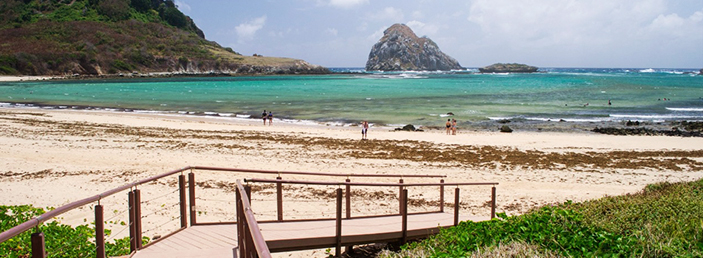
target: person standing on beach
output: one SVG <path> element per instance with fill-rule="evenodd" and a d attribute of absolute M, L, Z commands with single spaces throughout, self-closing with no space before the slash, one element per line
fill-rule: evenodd
<path fill-rule="evenodd" d="M 452 119 L 452 129 L 451 127 L 452 131 L 452 135 L 456 135 L 457 127 L 457 123 L 455 119 Z"/>
<path fill-rule="evenodd" d="M 262 114 L 263 124 L 264 125 L 266 125 L 266 121 L 268 116 L 268 114 L 265 109 Z"/>
<path fill-rule="evenodd" d="M 368 122 L 367 121 L 363 121 L 362 124 L 362 140 L 366 140 L 367 138 L 367 134 L 369 126 Z"/>
<path fill-rule="evenodd" d="M 269 111 L 268 114 L 269 126 L 270 126 L 272 125 L 273 115 L 271 111 Z"/>
<path fill-rule="evenodd" d="M 445 125 L 446 125 L 446 134 L 449 135 L 450 135 L 451 129 L 451 119 L 448 119 Z"/>

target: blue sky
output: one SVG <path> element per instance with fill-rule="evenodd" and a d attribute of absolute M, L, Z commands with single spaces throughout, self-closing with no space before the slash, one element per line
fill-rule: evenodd
<path fill-rule="evenodd" d="M 433 0 L 209 0 L 175 0 L 180 10 L 191 17 L 204 32 L 206 38 L 245 55 L 260 54 L 266 56 L 290 57 L 329 67 L 364 67 L 372 46 L 381 38 L 383 31 L 394 23 L 403 23 L 411 27 L 418 36 L 427 36 L 437 43 L 441 50 L 456 59 L 465 67 L 480 67 L 499 62 L 516 62 L 545 67 L 703 68 L 703 0 Z"/>

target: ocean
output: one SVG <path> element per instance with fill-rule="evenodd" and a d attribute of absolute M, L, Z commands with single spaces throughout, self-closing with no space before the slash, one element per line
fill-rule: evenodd
<path fill-rule="evenodd" d="M 562 131 L 587 129 L 595 126 L 616 125 L 629 120 L 666 126 L 668 122 L 685 121 L 703 121 L 703 77 L 694 69 L 650 69 L 542 68 L 539 73 L 525 74 L 479 74 L 476 69 L 447 72 L 366 72 L 359 68 L 333 68 L 334 74 L 328 75 L 255 76 L 233 77 L 187 77 L 165 78 L 0 82 L 0 108 L 26 107 L 64 109 L 97 109 L 118 112 L 139 112 L 189 116 L 210 116 L 225 119 L 257 119 L 264 110 L 272 111 L 275 118 L 294 123 L 348 126 L 367 120 L 374 125 L 397 126 L 412 124 L 418 127 L 443 127 L 447 119 L 457 119 L 460 128 L 491 129 L 500 124 L 506 123 L 529 130 L 549 130 Z"/>

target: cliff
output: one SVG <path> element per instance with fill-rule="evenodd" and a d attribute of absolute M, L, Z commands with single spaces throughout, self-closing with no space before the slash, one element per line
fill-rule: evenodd
<path fill-rule="evenodd" d="M 509 63 L 511 64 L 497 63 L 492 65 L 481 68 L 478 69 L 482 73 L 532 73 L 537 72 L 538 68 L 536 67 L 523 64 Z"/>
<path fill-rule="evenodd" d="M 443 70 L 462 69 L 461 65 L 454 59 L 440 51 L 436 43 L 426 37 L 419 37 L 407 26 L 403 24 L 395 24 L 384 31 L 384 36 L 373 47 L 369 55 L 366 67 L 366 71 L 394 71 L 417 70 Z"/>
<path fill-rule="evenodd" d="M 195 74 L 201 73 L 236 74 L 272 74 L 329 73 L 328 69 L 296 59 L 241 55 L 230 48 L 224 48 L 215 42 L 206 40 L 204 34 L 189 17 L 179 11 L 172 0 L 83 0 L 61 1 L 27 0 L 4 0 L 0 7 L 0 32 L 2 36 L 0 52 L 0 74 L 13 75 L 49 75 L 53 76 L 82 75 L 93 76 L 130 73 L 161 73 L 165 72 Z"/>

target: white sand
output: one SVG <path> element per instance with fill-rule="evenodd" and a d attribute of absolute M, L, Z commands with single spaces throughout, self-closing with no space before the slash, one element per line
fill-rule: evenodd
<path fill-rule="evenodd" d="M 144 178 L 187 166 L 208 166 L 285 171 L 388 174 L 447 174 L 446 182 L 498 182 L 498 211 L 519 214 L 538 206 L 570 200 L 579 201 L 639 191 L 648 184 L 664 181 L 689 181 L 703 177 L 701 169 L 679 165 L 683 170 L 673 170 L 664 166 L 623 168 L 612 168 L 579 164 L 540 168 L 532 168 L 498 163 L 498 167 L 476 166 L 467 161 L 460 162 L 362 157 L 354 158 L 351 153 L 371 154 L 378 150 L 364 149 L 359 127 L 305 126 L 274 121 L 274 126 L 262 126 L 260 120 L 230 120 L 213 118 L 90 111 L 0 108 L 0 184 L 0 203 L 4 205 L 32 204 L 38 207 L 57 207 Z M 703 139 L 653 136 L 612 136 L 587 133 L 514 132 L 510 133 L 460 131 L 457 136 L 445 135 L 445 131 L 395 132 L 387 128 L 371 127 L 368 142 L 389 142 L 393 145 L 419 146 L 423 142 L 438 151 L 480 146 L 493 146 L 500 150 L 539 151 L 543 157 L 549 153 L 569 155 L 583 154 L 611 156 L 615 150 L 638 154 L 647 151 L 668 152 L 701 150 Z M 168 177 L 155 184 L 142 186 L 144 206 L 146 236 L 168 233 L 169 228 L 177 227 L 177 197 L 174 191 L 175 177 Z M 216 186 L 218 182 L 229 184 L 239 177 L 275 179 L 274 175 L 233 174 L 198 171 L 197 181 L 210 183 L 215 188 L 198 188 L 198 209 L 203 212 L 198 221 L 233 221 L 233 193 Z M 286 191 L 286 217 L 333 216 L 333 203 L 296 186 Z M 486 215 L 491 211 L 483 205 L 490 199 L 490 187 L 462 187 L 462 212 Z M 397 201 L 390 198 L 373 199 L 367 196 L 354 199 L 354 214 L 365 214 L 396 210 Z M 263 219 L 275 218 L 275 205 L 271 188 L 254 194 L 254 211 Z M 110 214 L 105 216 L 114 221 L 125 220 L 126 192 L 102 200 Z M 64 215 L 62 221 L 71 224 L 81 224 L 93 220 L 90 206 Z M 438 190 L 432 189 L 411 189 L 410 197 L 437 201 Z M 316 144 L 313 140 L 327 139 L 348 140 L 348 147 Z M 340 181 L 344 178 L 329 178 L 290 176 L 283 179 L 305 179 L 323 181 Z M 292 253 L 296 257 L 325 256 L 322 250 Z M 120 225 L 108 225 L 119 238 L 127 234 Z M 381 191 L 392 197 L 398 189 L 364 189 L 368 191 Z M 641 154 L 658 161 L 676 159 L 671 157 Z M 438 182 L 438 179 L 407 179 L 406 182 Z M 446 190 L 447 201 L 453 201 L 452 188 Z M 702 157 L 690 157 L 693 162 L 703 163 Z M 280 139 L 303 139 L 303 144 Z M 317 187 L 331 193 L 336 187 Z M 434 207 L 412 207 L 416 210 L 428 210 Z M 353 179 L 358 182 L 379 180 Z"/>
<path fill-rule="evenodd" d="M 0 82 L 9 82 L 24 81 L 45 80 L 56 79 L 60 77 L 44 76 L 12 76 L 0 75 Z"/>

